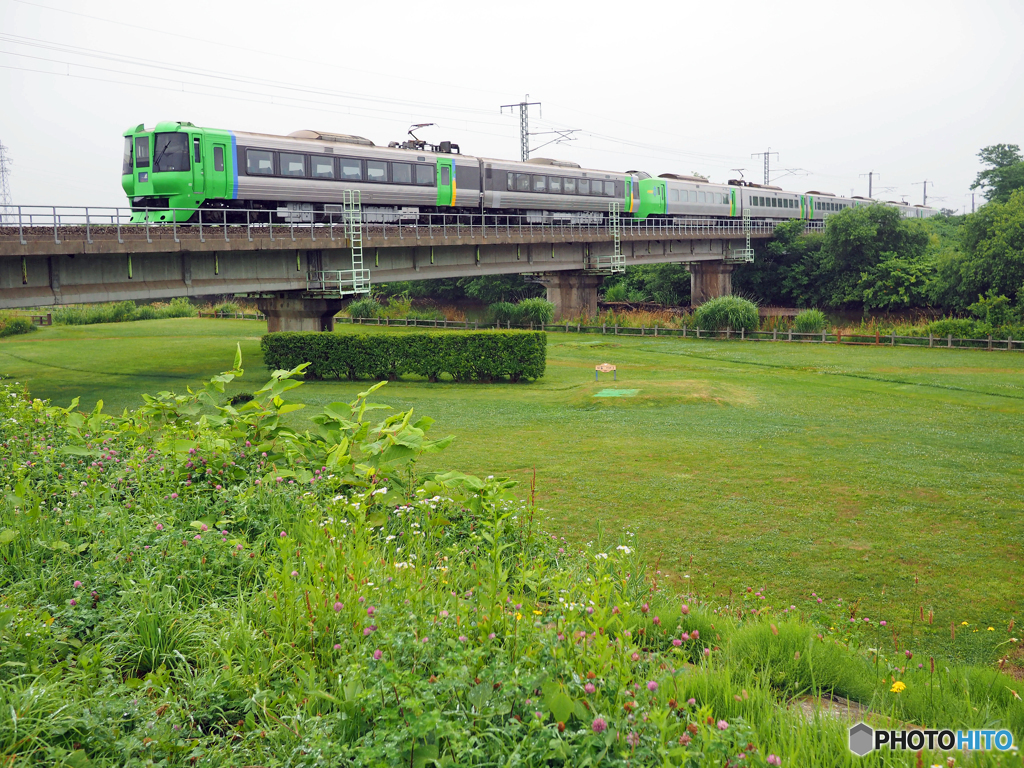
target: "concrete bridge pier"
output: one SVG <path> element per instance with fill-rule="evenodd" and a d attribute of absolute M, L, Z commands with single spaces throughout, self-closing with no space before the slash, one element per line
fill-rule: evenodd
<path fill-rule="evenodd" d="M 691 279 L 691 305 L 697 306 L 711 299 L 732 294 L 732 277 L 733 265 L 720 261 L 700 261 L 688 263 Z"/>
<path fill-rule="evenodd" d="M 268 332 L 289 331 L 334 331 L 334 316 L 341 310 L 344 303 L 342 299 L 327 299 L 305 298 L 295 294 L 281 293 L 273 297 L 257 298 L 257 307 L 267 318 Z"/>
<path fill-rule="evenodd" d="M 579 271 L 561 271 L 546 274 L 538 281 L 546 286 L 548 299 L 554 306 L 554 319 L 558 320 L 585 315 L 595 317 L 598 312 L 598 296 L 597 289 L 602 280 L 602 276 Z"/>

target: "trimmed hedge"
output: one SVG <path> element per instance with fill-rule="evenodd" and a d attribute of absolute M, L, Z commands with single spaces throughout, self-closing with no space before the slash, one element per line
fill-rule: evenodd
<path fill-rule="evenodd" d="M 523 379 L 537 379 L 545 373 L 547 336 L 544 332 L 516 331 L 480 331 L 453 333 L 364 334 L 348 334 L 313 332 L 282 332 L 266 334 L 261 340 L 264 362 L 270 370 L 291 369 L 308 361 L 306 377 L 317 379 L 332 378 L 393 380 L 404 374 L 416 374 L 434 382 L 445 372 L 457 381 L 492 381 L 507 378 L 513 382 Z"/>

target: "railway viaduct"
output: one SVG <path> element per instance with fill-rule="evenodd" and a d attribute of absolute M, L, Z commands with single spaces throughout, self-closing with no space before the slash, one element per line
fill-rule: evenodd
<path fill-rule="evenodd" d="M 750 239 L 771 237 L 775 222 L 704 219 L 654 220 L 611 219 L 599 225 L 540 224 L 505 216 L 474 221 L 466 217 L 438 215 L 425 224 L 362 224 L 332 223 L 143 225 L 126 224 L 128 214 L 48 208 L 45 212 L 8 214 L 0 227 L 0 309 L 132 299 L 147 300 L 218 294 L 242 294 L 255 297 L 272 330 L 326 330 L 333 327 L 333 318 L 350 296 L 368 291 L 369 283 L 520 273 L 545 285 L 558 317 L 597 312 L 597 289 L 603 277 L 633 264 L 688 263 L 694 304 L 731 292 L 732 263 L 751 259 Z"/>

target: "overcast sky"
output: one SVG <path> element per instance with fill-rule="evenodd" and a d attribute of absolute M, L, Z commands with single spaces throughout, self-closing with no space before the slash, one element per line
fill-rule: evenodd
<path fill-rule="evenodd" d="M 14 163 L 9 183 L 15 204 L 125 205 L 120 183 L 122 132 L 131 126 L 175 119 L 225 129 L 283 134 L 305 128 L 362 135 L 380 144 L 403 139 L 412 123 L 436 123 L 419 134 L 428 141 L 453 140 L 469 155 L 519 158 L 519 115 L 498 107 L 531 97 L 530 131 L 577 128 L 574 141 L 542 147 L 534 155 L 575 161 L 588 168 L 705 174 L 719 182 L 738 176 L 761 182 L 764 162 L 750 154 L 772 150 L 772 180 L 788 190 L 867 195 L 869 171 L 876 171 L 875 197 L 920 203 L 926 178 L 930 203 L 958 209 L 968 206 L 980 147 L 1000 142 L 1024 144 L 1024 0 L 869 0 L 857 2 L 758 0 L 647 2 L 345 2 L 268 0 L 140 3 L 117 0 L 0 0 L 0 137 Z M 535 147 L 552 138 L 544 134 L 531 138 Z"/>

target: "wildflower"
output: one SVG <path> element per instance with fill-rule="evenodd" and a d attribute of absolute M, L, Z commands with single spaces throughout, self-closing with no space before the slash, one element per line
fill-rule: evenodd
<path fill-rule="evenodd" d="M 652 622 L 655 626 L 659 626 L 661 625 L 661 621 L 659 617 L 655 616 L 654 618 L 653 616 Z"/>
<path fill-rule="evenodd" d="M 589 682 L 585 684 L 584 689 L 587 694 L 592 694 L 596 692 L 596 688 L 593 684 Z"/>
<path fill-rule="evenodd" d="M 294 578 L 298 576 L 299 575 L 297 571 L 293 570 L 291 573 L 291 577 Z"/>
<path fill-rule="evenodd" d="M 77 589 L 82 587 L 82 582 L 77 580 L 73 582 L 73 588 Z"/>
<path fill-rule="evenodd" d="M 880 626 L 886 626 L 887 622 L 883 620 L 881 621 L 880 622 Z"/>
<path fill-rule="evenodd" d="M 603 732 L 608 728 L 607 723 L 604 719 L 600 717 L 596 717 L 592 722 L 591 726 L 592 730 L 595 734 L 599 734 Z"/>
<path fill-rule="evenodd" d="M 781 766 L 781 758 L 774 754 L 769 754 L 766 761 L 768 765 L 777 766 Z"/>
<path fill-rule="evenodd" d="M 703 653 L 703 654 L 706 658 L 710 656 L 711 652 L 710 648 L 705 647 Z"/>
<path fill-rule="evenodd" d="M 635 732 L 631 732 L 626 736 L 626 740 L 629 745 L 634 748 L 639 744 L 640 739 L 639 735 Z"/>
<path fill-rule="evenodd" d="M 656 692 L 659 686 L 657 682 L 652 680 L 653 681 L 648 681 L 647 685 L 647 689 L 652 692 Z"/>
<path fill-rule="evenodd" d="M 681 612 L 683 615 L 687 615 L 689 613 L 689 609 L 687 605 L 683 604 L 681 607 Z"/>
<path fill-rule="evenodd" d="M 969 623 L 967 621 L 963 621 L 962 624 L 962 626 L 969 626 Z"/>
<path fill-rule="evenodd" d="M 639 661 L 640 655 L 636 652 L 634 652 L 631 656 L 632 661 L 635 661 L 633 662 Z"/>
<path fill-rule="evenodd" d="M 695 698 L 691 698 L 687 700 L 688 705 L 693 706 L 695 706 L 697 702 Z"/>
<path fill-rule="evenodd" d="M 717 728 L 720 730 L 726 730 L 729 726 L 729 724 L 724 720 L 719 720 L 717 723 Z"/>
<path fill-rule="evenodd" d="M 650 610 L 649 605 L 648 603 L 644 603 L 641 607 L 641 611 L 643 614 L 647 614 Z"/>
<path fill-rule="evenodd" d="M 194 536 L 194 540 L 198 541 L 201 540 L 201 536 L 202 535 L 198 534 Z"/>
<path fill-rule="evenodd" d="M 679 738 L 678 742 L 680 745 L 685 747 L 691 743 L 692 739 L 690 735 L 685 733 Z"/>
<path fill-rule="evenodd" d="M 201 524 L 200 528 L 202 532 L 204 532 L 208 531 L 208 527 L 205 523 L 201 523 Z"/>
<path fill-rule="evenodd" d="M 368 636 L 373 633 L 373 629 L 369 626 L 365 627 L 363 631 L 364 637 Z"/>
<path fill-rule="evenodd" d="M 369 606 L 366 610 L 368 616 L 371 617 L 373 616 L 376 610 L 374 606 Z"/>
<path fill-rule="evenodd" d="M 683 642 L 682 640 L 678 638 L 674 638 L 672 641 L 673 646 L 678 647 L 682 646 Z"/>
<path fill-rule="evenodd" d="M 697 630 L 693 630 L 690 634 L 690 638 L 694 640 L 698 639 L 699 637 L 699 631 Z"/>
<path fill-rule="evenodd" d="M 157 529 L 155 530 L 161 531 L 164 529 L 163 525 L 160 523 L 156 523 L 155 528 Z"/>
<path fill-rule="evenodd" d="M 489 634 L 488 637 L 490 640 L 494 640 L 496 638 L 496 634 L 492 632 L 492 633 Z"/>
<path fill-rule="evenodd" d="M 334 650 L 339 650 L 341 649 L 341 645 L 339 644 L 334 644 L 334 647 L 333 645 Z"/>
<path fill-rule="evenodd" d="M 280 537 L 283 538 L 287 537 L 287 533 L 285 531 L 281 531 L 280 533 Z"/>
<path fill-rule="evenodd" d="M 890 689 L 890 692 L 895 693 L 900 693 L 906 689 L 906 685 L 901 681 L 897 681 L 893 683 Z"/>
<path fill-rule="evenodd" d="M 336 613 L 340 612 L 343 608 L 343 604 L 340 602 L 335 602 L 333 608 Z"/>
<path fill-rule="evenodd" d="M 421 640 L 422 643 L 427 643 L 429 638 L 425 636 Z"/>
<path fill-rule="evenodd" d="M 71 599 L 69 602 L 69 603 L 72 607 L 77 605 L 77 601 L 75 599 Z"/>
<path fill-rule="evenodd" d="M 468 642 L 468 637 L 464 635 L 460 635 L 457 640 L 461 643 L 465 643 Z"/>
<path fill-rule="evenodd" d="M 990 627 L 987 628 L 987 631 L 994 631 L 994 628 L 990 626 Z"/>
<path fill-rule="evenodd" d="M 178 494 L 175 492 L 174 492 L 170 494 L 170 498 L 172 499 L 176 499 L 178 498 Z"/>
<path fill-rule="evenodd" d="M 912 652 L 909 650 L 905 650 L 905 657 L 910 660 L 913 656 Z"/>
<path fill-rule="evenodd" d="M 449 612 L 447 610 L 443 610 L 439 613 L 442 618 L 446 618 L 449 616 Z"/>
<path fill-rule="evenodd" d="M 381 659 L 383 655 L 382 651 L 380 649 L 376 649 L 373 653 L 373 659 L 376 661 L 382 660 Z"/>

